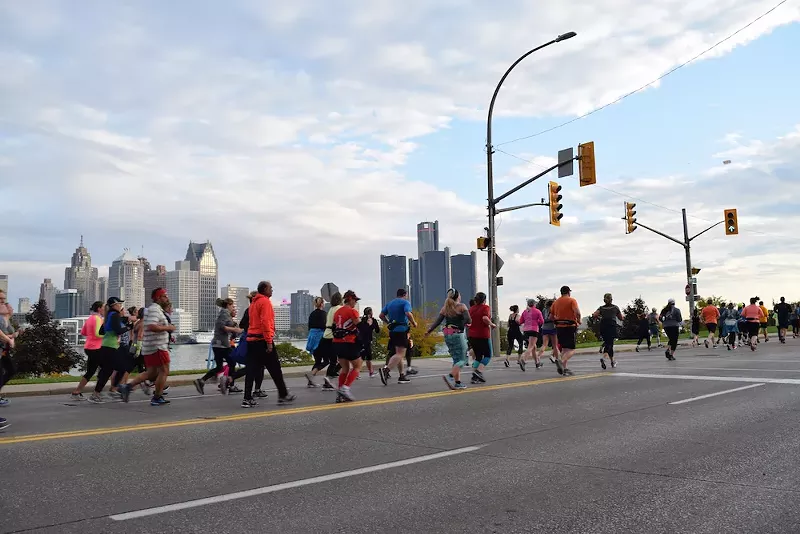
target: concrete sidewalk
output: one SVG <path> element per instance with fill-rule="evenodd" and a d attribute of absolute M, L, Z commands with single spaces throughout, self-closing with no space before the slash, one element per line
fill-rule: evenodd
<path fill-rule="evenodd" d="M 27 396 L 69 395 L 78 386 L 79 381 L 69 382 L 17 385 L 8 385 L 3 388 L 2 395 L 7 398 Z M 452 360 L 446 356 L 441 357 L 417 359 L 413 361 L 413 366 L 423 371 L 434 372 L 443 370 L 441 363 L 449 364 Z M 192 375 L 181 375 L 170 377 L 168 383 L 172 386 L 182 386 L 191 385 L 193 381 L 203 376 L 201 373 Z M 297 367 L 296 366 L 284 368 L 283 373 L 285 378 L 295 378 L 302 377 L 309 370 L 309 366 Z M 585 348 L 576 350 L 576 356 L 597 356 L 599 348 Z M 615 345 L 615 353 L 635 352 L 635 344 Z M 85 392 L 92 391 L 96 382 L 89 382 L 84 389 Z M 689 343 L 681 343 L 681 346 L 689 346 Z M 515 354 L 511 354 L 511 359 L 515 358 Z M 269 380 L 269 374 L 264 377 Z M 502 355 L 499 359 L 503 359 Z"/>

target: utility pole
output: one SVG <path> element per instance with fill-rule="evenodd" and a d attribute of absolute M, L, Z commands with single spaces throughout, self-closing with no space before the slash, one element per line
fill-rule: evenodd
<path fill-rule="evenodd" d="M 688 295 L 689 301 L 689 317 L 690 319 L 694 316 L 695 302 L 695 285 L 692 283 L 691 244 L 689 239 L 688 230 L 686 210 L 684 207 L 682 210 L 682 215 L 684 238 L 684 243 L 686 266 L 687 286 L 689 289 Z M 722 223 L 721 220 L 717 225 Z"/>
<path fill-rule="evenodd" d="M 499 305 L 497 285 L 497 261 L 495 231 L 496 204 L 501 199 L 494 199 L 493 168 L 492 119 L 494 106 L 501 86 L 514 68 L 527 57 L 539 50 L 551 45 L 571 38 L 575 36 L 576 32 L 569 32 L 558 36 L 554 39 L 527 52 L 520 57 L 509 67 L 500 80 L 495 89 L 488 108 L 487 121 L 486 149 L 487 159 L 488 214 L 488 228 L 487 232 L 488 244 L 488 259 L 489 297 L 493 324 L 499 324 Z M 495 356 L 500 354 L 500 341 L 499 328 L 492 330 L 492 338 L 493 352 Z"/>

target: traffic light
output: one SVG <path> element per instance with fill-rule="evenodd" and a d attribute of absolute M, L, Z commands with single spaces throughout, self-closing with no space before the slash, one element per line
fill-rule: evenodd
<path fill-rule="evenodd" d="M 562 188 L 557 182 L 550 181 L 548 185 L 549 206 L 550 216 L 550 225 L 560 226 L 560 221 L 564 215 L 559 211 L 564 207 L 560 202 L 563 197 L 559 194 Z"/>
<path fill-rule="evenodd" d="M 477 240 L 477 248 L 480 250 L 485 250 L 489 247 L 491 243 L 491 239 L 487 237 L 478 237 Z"/>
<path fill-rule="evenodd" d="M 725 231 L 726 235 L 738 235 L 739 232 L 738 225 L 737 209 L 726 209 L 725 212 Z"/>
<path fill-rule="evenodd" d="M 698 275 L 701 270 L 700 268 L 696 268 L 692 267 L 691 270 L 691 274 L 694 275 Z"/>
<path fill-rule="evenodd" d="M 634 209 L 637 205 L 634 203 L 630 203 L 626 201 L 625 204 L 625 218 L 627 225 L 626 230 L 626 234 L 629 234 L 635 231 L 637 227 L 636 224 L 637 219 L 635 218 L 636 212 Z"/>
<path fill-rule="evenodd" d="M 578 147 L 579 171 L 579 179 L 581 187 L 596 184 L 595 158 L 594 153 L 594 142 L 589 142 L 584 144 L 580 144 Z"/>

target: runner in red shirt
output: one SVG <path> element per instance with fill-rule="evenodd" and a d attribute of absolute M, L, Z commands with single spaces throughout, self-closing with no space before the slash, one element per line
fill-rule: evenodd
<path fill-rule="evenodd" d="M 336 402 L 346 402 L 355 400 L 349 388 L 358 377 L 363 361 L 361 357 L 360 345 L 358 341 L 358 325 L 360 321 L 360 314 L 355 308 L 356 304 L 360 299 L 353 290 L 348 290 L 343 297 L 344 305 L 333 314 L 333 341 L 341 368 L 339 376 Z"/>
<path fill-rule="evenodd" d="M 473 371 L 471 383 L 476 384 L 486 382 L 482 372 L 489 363 L 491 359 L 491 347 L 490 343 L 491 329 L 497 327 L 490 319 L 490 308 L 486 303 L 486 293 L 480 292 L 475 295 L 475 304 L 469 309 L 469 313 L 471 320 L 468 330 L 468 338 L 474 354 Z"/>

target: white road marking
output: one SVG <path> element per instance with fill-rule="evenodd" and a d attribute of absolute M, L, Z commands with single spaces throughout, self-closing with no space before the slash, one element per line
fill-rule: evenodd
<path fill-rule="evenodd" d="M 146 509 L 118 514 L 109 516 L 111 520 L 120 521 L 135 519 L 230 501 L 316 484 L 409 465 L 454 456 L 479 450 L 483 446 L 471 446 L 413 458 L 382 464 L 326 475 L 279 484 L 238 492 Z"/>
<path fill-rule="evenodd" d="M 800 385 L 800 379 L 780 379 L 760 377 L 756 378 L 752 377 L 739 377 L 688 375 L 653 374 L 635 373 L 610 373 L 609 376 L 624 377 L 661 379 L 688 380 L 714 381 L 731 382 L 758 383 L 785 384 L 796 385 Z"/>
<path fill-rule="evenodd" d="M 758 387 L 766 385 L 763 383 L 758 383 L 746 386 L 722 391 L 690 398 L 682 400 L 669 403 L 671 405 L 678 405 L 696 401 L 730 393 L 736 392 Z"/>
<path fill-rule="evenodd" d="M 694 367 L 681 367 L 681 369 L 701 370 L 724 371 L 744 371 L 767 372 L 781 372 L 800 373 L 800 369 L 775 369 L 753 368 L 732 368 L 718 367 L 714 368 Z"/>

